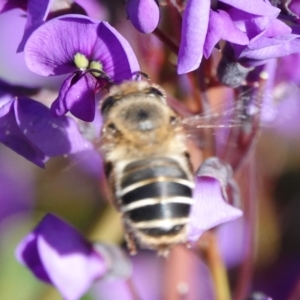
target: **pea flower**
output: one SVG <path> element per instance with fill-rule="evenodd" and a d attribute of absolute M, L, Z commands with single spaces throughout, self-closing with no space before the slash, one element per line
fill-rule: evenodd
<path fill-rule="evenodd" d="M 236 219 L 242 216 L 242 211 L 228 204 L 228 198 L 226 190 L 227 186 L 232 189 L 234 197 L 238 198 L 239 196 L 237 186 L 233 178 L 232 179 L 233 174 L 230 165 L 225 164 L 215 157 L 211 157 L 205 161 L 196 173 L 196 184 L 193 195 L 194 201 L 190 214 L 191 223 L 188 233 L 188 240 L 193 242 L 199 239 L 203 232 L 216 226 Z M 234 198 L 232 202 L 237 202 Z"/>
<path fill-rule="evenodd" d="M 271 22 L 276 18 L 280 11 L 279 9 L 274 7 L 268 2 L 261 0 L 250 1 L 228 0 L 220 0 L 215 6 L 211 8 L 211 2 L 204 0 L 188 0 L 183 16 L 182 33 L 181 42 L 178 57 L 178 66 L 177 70 L 178 74 L 183 74 L 194 70 L 198 68 L 201 62 L 203 54 L 207 59 L 215 46 L 221 39 L 239 45 L 247 45 L 249 41 L 255 39 L 266 30 Z"/>
<path fill-rule="evenodd" d="M 0 109 L 0 142 L 27 159 L 40 167 L 44 167 L 45 162 L 51 157 L 66 154 L 78 152 L 92 148 L 92 145 L 82 137 L 77 125 L 74 120 L 68 117 L 58 118 L 52 116 L 49 109 L 41 103 L 26 97 L 14 98 L 6 96 L 0 99 L 4 100 Z"/>
<path fill-rule="evenodd" d="M 253 40 L 247 45 L 232 45 L 234 52 L 236 60 L 241 61 L 244 65 L 249 66 L 255 66 L 263 64 L 267 62 L 267 60 L 284 56 L 299 52 L 300 40 L 299 29 L 298 32 L 295 29 L 294 31 L 282 21 L 276 19 L 272 21 L 267 30 L 262 33 L 257 39 Z"/>
<path fill-rule="evenodd" d="M 52 105 L 51 109 L 55 116 L 61 116 L 65 114 L 69 111 L 78 118 L 88 122 L 93 121 L 95 114 L 95 93 L 105 85 L 109 81 L 119 83 L 127 79 L 131 79 L 139 70 L 139 65 L 131 47 L 124 37 L 119 34 L 115 29 L 106 22 L 96 22 L 87 17 L 76 15 L 67 15 L 50 20 L 42 25 L 31 35 L 26 44 L 24 51 L 26 64 L 30 70 L 40 75 L 49 76 L 67 74 L 71 73 L 66 79 L 62 85 L 58 97 Z"/>
<path fill-rule="evenodd" d="M 47 214 L 33 231 L 26 236 L 19 244 L 16 250 L 16 256 L 19 262 L 29 268 L 38 279 L 56 287 L 66 300 L 77 300 L 86 292 L 94 281 L 100 278 L 108 278 L 128 277 L 131 272 L 131 265 L 120 249 L 114 246 L 104 244 L 94 245 L 87 241 L 73 228 L 68 224 L 59 218 L 51 214 Z"/>

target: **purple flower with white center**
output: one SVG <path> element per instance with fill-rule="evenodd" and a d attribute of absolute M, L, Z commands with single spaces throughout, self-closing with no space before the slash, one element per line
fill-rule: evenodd
<path fill-rule="evenodd" d="M 235 197 L 238 197 L 237 193 L 238 193 L 236 184 L 233 178 L 232 170 L 229 166 L 224 164 L 214 157 L 213 157 L 206 160 L 197 172 L 196 185 L 193 193 L 194 203 L 191 210 L 190 217 L 191 218 L 190 227 L 188 233 L 188 240 L 193 242 L 198 240 L 203 233 L 205 231 L 223 223 L 233 220 L 242 216 L 242 211 L 228 204 L 226 189 L 228 185 L 233 189 Z M 233 202 L 237 202 L 234 198 Z"/>
<path fill-rule="evenodd" d="M 28 267 L 37 278 L 56 287 L 66 300 L 75 300 L 80 298 L 89 288 L 92 283 L 97 279 L 101 278 L 110 269 L 104 257 L 72 227 L 54 215 L 48 214 L 44 218 L 32 232 L 30 233 L 21 241 L 16 250 L 16 255 L 19 262 Z"/>
<path fill-rule="evenodd" d="M 259 36 L 277 16 L 281 10 L 274 7 L 269 3 L 262 0 L 251 1 L 227 0 L 218 1 L 217 6 L 212 9 L 210 1 L 202 0 L 188 0 L 183 16 L 182 35 L 178 58 L 178 74 L 183 74 L 194 70 L 198 68 L 201 62 L 203 54 L 208 59 L 215 45 L 222 39 L 238 45 L 246 45 L 252 40 Z"/>
<path fill-rule="evenodd" d="M 139 31 L 146 34 L 154 31 L 158 24 L 160 19 L 159 8 L 157 1 L 153 0 L 126 0 L 126 9 L 128 16 L 134 27 Z"/>
<path fill-rule="evenodd" d="M 25 60 L 30 70 L 40 75 L 47 76 L 59 75 L 71 73 L 64 82 L 62 86 L 58 97 L 54 102 L 51 108 L 52 112 L 57 116 L 61 116 L 65 114 L 69 111 L 78 118 L 88 122 L 93 120 L 95 115 L 95 93 L 107 83 L 108 79 L 115 83 L 119 83 L 127 79 L 131 79 L 139 70 L 139 65 L 131 47 L 124 37 L 119 34 L 115 29 L 106 22 L 102 22 L 98 23 L 87 17 L 75 15 L 67 15 L 51 20 L 38 28 L 30 37 L 27 42 L 25 48 Z"/>
<path fill-rule="evenodd" d="M 49 109 L 44 105 L 32 99 L 23 97 L 17 98 L 11 98 L 6 99 L 0 108 L 0 142 L 30 161 L 43 168 L 45 163 L 49 157 L 78 152 L 92 148 L 91 144 L 82 137 L 77 125 L 74 120 L 68 117 L 57 118 L 52 116 Z"/>

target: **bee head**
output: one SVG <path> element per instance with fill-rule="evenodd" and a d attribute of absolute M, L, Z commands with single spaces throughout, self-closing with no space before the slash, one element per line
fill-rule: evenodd
<path fill-rule="evenodd" d="M 111 108 L 118 104 L 120 100 L 125 100 L 129 98 L 139 98 L 136 96 L 148 96 L 155 97 L 159 99 L 164 103 L 166 103 L 165 99 L 166 95 L 165 91 L 156 85 L 150 84 L 144 81 L 137 82 L 139 81 L 129 81 L 117 86 L 113 86 L 108 96 L 102 100 L 101 111 L 103 115 L 107 114 Z"/>

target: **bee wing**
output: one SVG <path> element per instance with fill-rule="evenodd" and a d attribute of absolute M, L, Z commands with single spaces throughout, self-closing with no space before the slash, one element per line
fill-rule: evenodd
<path fill-rule="evenodd" d="M 236 111 L 236 108 L 232 108 L 225 111 L 218 113 L 207 112 L 204 114 L 200 114 L 187 117 L 186 117 L 182 120 L 182 124 L 187 128 L 191 127 L 194 128 L 198 129 L 205 128 L 225 128 L 223 127 L 229 128 L 227 127 L 241 126 L 242 124 L 242 116 L 243 115 L 239 114 L 240 116 L 235 115 Z"/>
<path fill-rule="evenodd" d="M 192 139 L 194 143 L 196 140 L 196 145 L 201 148 L 205 147 L 205 139 L 208 129 L 219 143 L 225 144 L 230 130 L 243 130 L 246 132 L 250 132 L 253 125 L 256 125 L 260 123 L 260 115 L 261 99 L 259 99 L 257 95 L 253 96 L 253 94 L 248 93 L 244 93 L 236 100 L 229 100 L 206 111 L 205 114 L 199 114 L 185 117 L 181 120 L 184 127 L 188 138 Z"/>

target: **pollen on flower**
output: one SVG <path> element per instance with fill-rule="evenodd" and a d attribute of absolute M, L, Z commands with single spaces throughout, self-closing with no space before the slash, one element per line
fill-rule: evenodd
<path fill-rule="evenodd" d="M 101 71 L 103 70 L 103 66 L 100 62 L 96 61 L 91 61 L 89 67 L 91 69 L 93 69 Z M 92 72 L 92 74 L 96 77 L 98 77 L 102 74 L 98 72 Z"/>
<path fill-rule="evenodd" d="M 78 67 L 80 69 L 85 69 L 89 66 L 89 62 L 85 55 L 78 52 L 74 55 L 74 59 L 73 60 L 77 68 Z"/>

